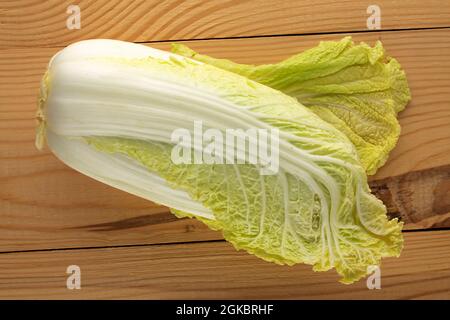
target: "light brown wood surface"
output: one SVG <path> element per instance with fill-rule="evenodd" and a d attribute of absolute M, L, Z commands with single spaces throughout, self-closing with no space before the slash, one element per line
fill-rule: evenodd
<path fill-rule="evenodd" d="M 450 255 L 450 233 L 446 231 L 405 233 L 405 248 L 401 258 L 393 258 L 385 259 L 381 267 L 381 289 L 368 290 L 365 279 L 352 285 L 344 285 L 337 282 L 339 278 L 332 269 L 328 272 L 314 273 L 308 265 L 298 265 L 291 267 L 270 264 L 243 252 L 236 252 L 231 245 L 223 241 L 217 242 L 146 246 L 142 247 L 69 250 L 0 254 L 0 298 L 15 298 L 32 297 L 36 299 L 56 298 L 61 299 L 101 298 L 126 299 L 277 299 L 396 299 L 400 298 L 431 299 L 450 298 L 450 271 L 449 267 Z M 68 290 L 66 286 L 66 268 L 71 265 L 78 265 L 81 270 L 81 290 Z"/>
<path fill-rule="evenodd" d="M 413 98 L 410 104 L 400 115 L 402 133 L 398 144 L 387 163 L 370 182 L 373 192 L 386 203 L 391 216 L 399 216 L 406 224 L 404 229 L 450 228 L 450 6 L 444 1 L 377 1 L 382 9 L 382 32 L 341 33 L 365 30 L 367 3 L 359 1 L 271 1 L 128 1 L 80 1 L 82 13 L 82 30 L 65 29 L 66 9 L 70 1 L 1 1 L 0 6 L 0 298 L 343 298 L 450 298 L 450 280 L 449 231 L 410 231 L 406 233 L 405 250 L 400 259 L 388 259 L 383 262 L 383 290 L 369 291 L 363 281 L 349 287 L 336 283 L 337 277 L 333 272 L 314 274 L 309 266 L 279 267 L 259 260 L 242 252 L 236 253 L 220 234 L 191 219 L 177 219 L 165 208 L 106 186 L 68 168 L 47 150 L 40 152 L 34 148 L 35 112 L 39 81 L 51 56 L 67 44 L 82 39 L 98 37 L 123 39 L 137 42 L 183 39 L 222 38 L 218 39 L 186 41 L 188 45 L 200 52 L 245 63 L 266 63 L 275 62 L 317 44 L 321 40 L 339 39 L 350 34 L 357 41 L 374 42 L 381 39 L 388 53 L 398 59 L 407 74 Z M 70 291 L 65 288 L 65 268 L 70 264 L 79 264 L 83 270 L 83 291 Z M 169 50 L 170 42 L 157 42 L 149 45 Z M 335 34 L 286 35 L 287 34 L 339 32 Z M 412 28 L 440 28 L 425 30 L 397 30 Z"/>
<path fill-rule="evenodd" d="M 405 229 L 421 229 L 450 227 L 450 165 L 443 166 L 419 171 L 415 171 L 402 175 L 369 182 L 373 194 L 383 201 L 388 210 L 388 215 L 393 218 L 398 216 L 406 225 Z"/>
<path fill-rule="evenodd" d="M 269 35 L 341 32 L 361 30 L 366 30 L 367 10 L 369 5 L 377 4 L 382 10 L 382 29 L 397 29 L 444 27 L 449 26 L 450 16 L 449 0 L 437 0 L 421 1 L 415 0 L 393 1 L 388 0 L 368 1 L 344 0 L 339 1 L 327 0 L 211 0 L 207 1 L 197 0 L 182 1 L 178 0 L 132 0 L 128 1 L 114 0 L 82 0 L 78 1 L 62 0 L 43 1 L 39 0 L 0 1 L 0 47 L 12 47 L 61 46 L 78 40 L 90 38 L 112 38 L 138 42 L 168 40 L 216 38 Z M 81 30 L 70 30 L 65 27 L 70 14 L 65 12 L 70 4 L 78 4 L 81 11 Z"/>

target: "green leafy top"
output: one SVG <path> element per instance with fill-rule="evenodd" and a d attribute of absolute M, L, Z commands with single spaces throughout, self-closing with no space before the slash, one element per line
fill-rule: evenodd
<path fill-rule="evenodd" d="M 349 36 L 339 41 L 323 41 L 317 46 L 275 64 L 257 65 L 238 64 L 226 59 L 216 59 L 196 52 L 182 44 L 173 44 L 172 52 L 242 75 L 258 82 L 279 90 L 296 98 L 304 105 L 345 134 L 355 146 L 361 161 L 368 174 L 374 174 L 387 160 L 389 152 L 394 148 L 400 133 L 400 127 L 396 117 L 398 112 L 402 110 L 410 99 L 410 93 L 405 75 L 396 59 L 386 57 L 381 42 L 377 42 L 373 49 L 364 43 L 355 45 Z"/>

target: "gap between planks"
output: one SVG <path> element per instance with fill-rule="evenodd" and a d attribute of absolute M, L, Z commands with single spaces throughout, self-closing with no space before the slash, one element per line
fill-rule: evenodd
<path fill-rule="evenodd" d="M 135 41 L 129 41 L 138 44 L 148 45 L 157 44 L 164 44 L 176 42 L 211 41 L 232 40 L 236 40 L 273 38 L 294 37 L 322 36 L 345 35 L 350 36 L 354 34 L 376 34 L 396 32 L 409 32 L 416 31 L 439 30 L 443 30 L 450 29 L 450 26 L 443 26 L 439 27 L 430 27 L 410 28 L 390 29 L 368 30 L 347 30 L 332 32 L 323 32 L 301 33 L 279 34 L 258 35 L 250 36 L 238 36 L 202 38 L 186 39 L 155 40 Z M 38 46 L 32 47 L 38 49 L 62 49 L 69 45 L 69 44 Z M 0 53 L 2 50 L 19 49 L 27 49 L 30 47 L 0 47 Z M 126 39 L 121 41 L 127 41 Z"/>
<path fill-rule="evenodd" d="M 171 0 L 163 1 L 155 0 L 139 1 L 101 0 L 91 1 L 81 0 L 76 2 L 81 14 L 80 29 L 70 30 L 65 26 L 71 15 L 67 13 L 68 6 L 74 4 L 70 1 L 46 1 L 22 0 L 13 2 L 0 3 L 0 47 L 30 47 L 67 45 L 68 43 L 90 38 L 112 38 L 129 41 L 139 42 L 181 39 L 206 39 L 287 34 L 312 34 L 368 30 L 367 19 L 372 15 L 368 11 L 370 3 L 353 0 L 336 1 L 324 0 L 302 0 L 294 1 L 260 0 L 245 1 L 237 0 L 193 0 L 187 1 Z M 387 30 L 425 28 L 449 26 L 450 7 L 442 4 L 441 0 L 430 0 L 426 2 L 416 0 L 400 1 L 378 0 L 376 4 L 380 9 L 382 28 Z"/>
<path fill-rule="evenodd" d="M 202 299 L 310 299 L 318 298 L 329 299 L 345 298 L 358 299 L 432 298 L 445 299 L 450 298 L 450 252 L 448 248 L 450 244 L 450 231 L 434 231 L 432 232 L 412 232 L 405 235 L 405 247 L 400 258 L 386 258 L 382 260 L 381 271 L 381 290 L 367 290 L 365 278 L 349 286 L 337 282 L 339 278 L 334 270 L 323 272 L 313 272 L 310 265 L 282 266 L 267 262 L 241 251 L 237 252 L 230 244 L 222 242 L 139 247 L 60 251 L 19 253 L 0 255 L 0 298 L 46 299 L 51 298 L 78 299 L 83 298 Z M 67 276 L 66 270 L 69 265 L 78 265 L 81 270 L 81 290 L 67 290 L 66 285 Z"/>
<path fill-rule="evenodd" d="M 281 34 L 260 35 L 250 36 L 224 37 L 205 38 L 189 39 L 158 40 L 140 41 L 135 41 L 132 43 L 143 44 L 151 44 L 179 42 L 207 41 L 224 40 L 254 39 L 267 38 L 292 37 L 315 36 L 344 35 L 363 34 L 393 32 L 405 32 L 428 30 L 441 30 L 450 29 L 450 26 L 446 26 L 442 27 L 430 27 L 414 28 L 392 29 L 366 30 L 348 30 L 332 32 L 323 32 L 303 33 Z M 56 48 L 62 48 L 66 46 L 50 46 Z M 6 48 L 0 48 L 1 50 Z M 41 47 L 44 48 L 49 48 L 47 47 Z"/>
<path fill-rule="evenodd" d="M 169 246 L 180 245 L 184 245 L 210 243 L 227 243 L 226 239 L 212 239 L 208 240 L 200 240 L 188 241 L 152 243 L 130 244 L 117 245 L 103 246 L 77 247 L 55 248 L 50 248 L 34 249 L 26 250 L 4 251 L 0 251 L 0 255 L 5 254 L 25 253 L 42 252 L 66 251 L 79 250 L 86 250 L 107 249 L 128 248 L 151 247 Z M 403 235 L 412 233 L 433 232 L 439 232 L 441 231 L 450 232 L 450 227 L 448 228 L 419 229 L 403 230 Z"/>

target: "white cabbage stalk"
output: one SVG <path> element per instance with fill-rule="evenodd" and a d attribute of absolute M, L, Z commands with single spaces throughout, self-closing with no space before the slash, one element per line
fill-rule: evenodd
<path fill-rule="evenodd" d="M 98 39 L 79 42 L 69 46 L 55 55 L 49 63 L 48 70 L 41 83 L 41 95 L 39 101 L 38 119 L 39 123 L 36 145 L 40 150 L 43 146 L 45 138 L 49 147 L 55 155 L 69 166 L 86 175 L 114 187 L 138 196 L 175 209 L 184 210 L 203 217 L 214 219 L 212 213 L 200 203 L 193 201 L 185 191 L 181 190 L 171 189 L 161 177 L 143 168 L 133 161 L 125 160 L 119 155 L 107 155 L 87 145 L 80 137 L 92 135 L 105 135 L 147 138 L 152 137 L 132 134 L 123 135 L 120 127 L 121 115 L 115 114 L 112 106 L 108 106 L 101 111 L 115 119 L 112 123 L 119 124 L 114 128 L 109 126 L 103 114 L 96 114 L 96 109 L 90 108 L 89 101 L 80 87 L 77 92 L 72 86 L 76 86 L 77 76 L 83 73 L 84 84 L 89 86 L 89 81 L 93 81 L 97 77 L 105 77 L 105 73 L 113 71 L 114 66 L 105 65 L 96 76 L 95 71 L 96 59 L 114 58 L 139 59 L 150 57 L 166 60 L 177 55 L 168 52 L 159 50 L 146 46 L 132 44 L 120 41 Z M 143 121 L 136 105 L 128 109 L 127 119 L 134 128 L 139 128 L 139 122 Z M 76 126 L 72 120 L 79 121 L 83 116 L 91 122 L 86 121 L 84 127 Z M 124 79 L 122 74 L 115 71 L 117 79 Z M 95 121 L 100 121 L 104 127 L 100 126 L 98 132 Z M 114 90 L 105 83 L 103 90 Z M 76 98 L 71 98 L 68 92 L 72 93 Z M 100 100 L 105 91 L 99 93 Z M 77 107 L 81 102 L 85 105 Z M 73 112 L 78 113 L 74 117 Z"/>
<path fill-rule="evenodd" d="M 346 136 L 289 96 L 239 75 L 183 57 L 135 44 L 110 40 L 88 40 L 71 45 L 52 58 L 42 83 L 38 114 L 39 124 L 36 142 L 40 149 L 45 141 L 56 156 L 73 168 L 93 178 L 125 191 L 167 206 L 178 216 L 196 217 L 215 230 L 221 230 L 225 238 L 238 249 L 243 249 L 263 259 L 282 264 L 308 263 L 317 271 L 324 271 L 334 267 L 342 277 L 342 283 L 350 283 L 367 274 L 369 266 L 379 264 L 381 257 L 398 256 L 402 247 L 401 222 L 387 219 L 385 206 L 370 193 L 365 172 L 354 147 Z M 227 129 L 279 129 L 279 172 L 274 175 L 261 175 L 258 166 L 247 164 L 194 164 L 176 165 L 171 160 L 171 133 L 180 127 L 192 130 L 195 120 L 201 120 L 207 128 L 214 128 L 223 132 Z M 226 150 L 225 158 L 234 157 Z"/>

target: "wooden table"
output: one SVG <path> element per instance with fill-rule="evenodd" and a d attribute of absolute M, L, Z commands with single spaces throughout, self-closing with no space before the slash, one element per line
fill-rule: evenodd
<path fill-rule="evenodd" d="M 450 210 L 450 2 L 438 0 L 425 1 L 375 1 L 381 10 L 381 30 L 367 31 L 367 8 L 372 2 L 352 0 L 316 0 L 278 1 L 274 0 L 154 1 L 120 1 L 116 0 L 78 1 L 81 12 L 81 29 L 66 29 L 67 8 L 73 1 L 1 0 L 0 5 L 0 298 L 61 299 L 86 298 L 347 298 L 450 298 Z M 338 39 L 351 34 L 355 40 L 371 43 L 380 38 L 389 54 L 397 58 L 406 71 L 412 92 L 412 101 L 400 117 L 402 128 L 401 138 L 388 163 L 371 179 L 374 192 L 386 202 L 392 215 L 400 215 L 405 222 L 405 248 L 401 257 L 382 260 L 382 290 L 368 290 L 365 279 L 351 286 L 341 285 L 335 272 L 313 273 L 310 266 L 300 265 L 292 267 L 273 265 L 242 252 L 237 252 L 217 233 L 190 219 L 177 219 L 165 208 L 106 186 L 68 168 L 48 151 L 39 152 L 34 148 L 35 112 L 39 81 L 51 56 L 64 46 L 78 40 L 92 38 L 112 38 L 144 43 L 167 50 L 171 41 L 189 40 L 189 45 L 203 53 L 250 63 L 274 62 L 317 44 L 319 40 Z M 70 264 L 81 267 L 81 290 L 68 290 L 66 269 Z"/>

